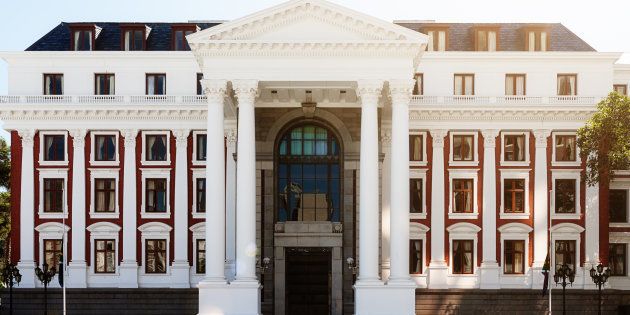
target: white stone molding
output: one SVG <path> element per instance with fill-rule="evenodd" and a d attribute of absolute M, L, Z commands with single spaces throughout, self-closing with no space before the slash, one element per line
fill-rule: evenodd
<path fill-rule="evenodd" d="M 427 196 L 426 192 L 429 185 L 427 182 L 427 173 L 428 169 L 410 169 L 410 179 L 422 179 L 422 213 L 410 213 L 410 219 L 427 219 Z"/>
<path fill-rule="evenodd" d="M 205 274 L 197 274 L 197 260 L 198 262 L 197 255 L 197 240 L 205 240 L 205 235 L 206 231 L 205 226 L 205 222 L 200 222 L 191 226 L 189 229 L 192 233 L 192 250 L 193 256 L 192 254 L 193 259 L 192 264 L 191 274 L 195 274 L 203 276 Z M 206 254 L 207 252 L 207 243 L 206 245 Z"/>
<path fill-rule="evenodd" d="M 170 186 L 171 178 L 171 168 L 140 168 L 141 174 L 141 197 L 142 195 L 141 204 L 141 209 L 140 214 L 142 219 L 161 219 L 170 218 L 171 214 L 171 208 L 170 204 L 171 200 L 170 194 L 171 184 Z M 146 183 L 147 179 L 166 179 L 166 212 L 161 212 L 155 213 L 146 211 Z"/>
<path fill-rule="evenodd" d="M 119 176 L 120 170 L 117 168 L 90 168 L 90 185 L 91 191 L 89 213 L 91 219 L 107 219 L 118 218 L 120 214 L 119 187 Z M 115 205 L 114 212 L 110 213 L 96 212 L 96 202 L 96 179 L 115 179 Z"/>
<path fill-rule="evenodd" d="M 548 170 L 547 161 L 548 163 L 547 152 L 548 138 L 551 133 L 550 129 L 537 129 L 532 131 L 536 140 L 534 186 L 534 244 L 548 244 L 548 223 L 549 213 L 548 198 L 549 194 L 547 183 Z M 534 246 L 534 261 L 533 266 L 539 270 L 543 267 L 548 251 L 546 246 Z M 542 287 L 543 278 L 534 276 L 534 288 Z"/>
<path fill-rule="evenodd" d="M 451 131 L 449 134 L 450 143 L 449 166 L 479 166 L 479 133 L 476 131 Z M 473 144 L 471 149 L 473 150 L 473 161 L 454 161 L 454 146 L 453 137 L 457 135 L 458 136 L 462 135 L 467 136 L 473 136 Z"/>
<path fill-rule="evenodd" d="M 118 166 L 120 162 L 119 158 L 120 154 L 119 155 L 120 149 L 119 141 L 120 133 L 117 131 L 90 131 L 91 146 L 90 151 L 90 165 L 95 166 Z M 115 161 L 96 161 L 96 136 L 100 136 L 102 135 L 109 135 L 114 136 L 115 156 Z"/>
<path fill-rule="evenodd" d="M 39 198 L 38 217 L 41 219 L 60 219 L 64 217 L 67 219 L 68 217 L 68 169 L 46 168 L 39 168 L 37 170 L 39 174 Z M 63 179 L 63 191 L 62 212 L 44 212 L 44 179 Z"/>
<path fill-rule="evenodd" d="M 235 92 L 235 96 L 238 100 L 239 108 L 242 103 L 249 104 L 254 104 L 255 99 L 259 93 L 258 86 L 259 82 L 256 80 L 232 80 L 232 86 Z"/>
<path fill-rule="evenodd" d="M 581 215 L 581 188 L 580 190 L 581 182 L 581 169 L 551 169 L 552 192 L 550 204 L 550 211 L 552 219 L 580 219 Z M 575 180 L 575 213 L 556 213 L 555 209 L 556 204 L 555 200 L 556 184 L 556 179 L 571 179 Z"/>
<path fill-rule="evenodd" d="M 227 80 L 220 80 L 202 79 L 201 82 L 204 94 L 208 99 L 208 104 L 219 102 L 223 102 L 226 96 L 227 86 Z"/>
<path fill-rule="evenodd" d="M 499 215 L 500 219 L 526 219 L 530 218 L 531 213 L 530 208 L 530 200 L 531 192 L 529 184 L 530 182 L 530 169 L 500 169 L 500 205 L 499 204 L 500 213 Z M 505 194 L 505 183 L 504 185 L 506 179 L 524 179 L 524 213 L 505 213 L 505 202 L 504 198 Z"/>
<path fill-rule="evenodd" d="M 136 138 L 138 133 L 138 129 L 124 129 L 120 131 L 124 139 L 124 155 L 123 192 L 123 259 L 120 265 L 120 275 L 119 286 L 122 288 L 138 288 L 138 265 L 136 259 L 137 255 L 136 236 L 137 213 L 136 198 L 137 183 L 136 168 Z"/>
<path fill-rule="evenodd" d="M 171 163 L 171 154 L 170 150 L 171 144 L 171 131 L 142 131 L 141 134 L 142 135 L 141 139 L 142 143 L 141 152 L 141 165 L 149 165 L 169 166 Z M 147 147 L 147 139 L 146 141 L 148 135 L 161 135 L 165 136 L 166 140 L 165 146 L 166 146 L 166 161 L 151 161 L 147 160 L 147 155 L 146 157 L 147 150 L 146 145 Z"/>
<path fill-rule="evenodd" d="M 206 179 L 206 170 L 202 168 L 193 168 L 192 171 L 192 210 L 191 208 L 192 217 L 196 219 L 203 219 L 206 217 L 206 213 L 197 212 L 197 179 Z M 206 184 L 207 186 L 207 181 Z"/>
<path fill-rule="evenodd" d="M 461 277 L 476 277 L 477 272 L 478 268 L 477 259 L 478 251 L 477 253 L 478 243 L 478 234 L 481 230 L 481 228 L 474 224 L 466 222 L 460 222 L 451 225 L 445 229 L 449 232 L 449 246 L 450 250 L 449 259 L 449 272 L 450 276 Z M 453 248 L 453 240 L 473 240 L 473 257 L 472 261 L 473 265 L 473 275 L 465 275 L 453 274 L 453 256 L 454 256 L 452 252 Z"/>
<path fill-rule="evenodd" d="M 552 167 L 561 166 L 567 166 L 580 167 L 582 162 L 580 155 L 580 150 L 577 144 L 577 136 L 576 132 L 572 131 L 552 131 L 552 158 L 551 163 Z M 556 137 L 561 135 L 576 136 L 576 141 L 575 145 L 576 153 L 575 151 L 576 161 L 556 161 Z"/>
<path fill-rule="evenodd" d="M 70 227 L 61 223 L 57 222 L 46 222 L 35 227 L 35 231 L 37 231 L 39 235 L 39 241 L 38 239 L 39 248 L 39 252 L 38 254 L 40 267 L 45 262 L 44 251 L 44 240 L 64 240 L 64 233 L 66 234 L 65 239 L 62 245 L 62 253 L 63 257 L 67 257 L 68 248 L 67 246 L 69 237 L 68 233 L 71 229 Z M 48 287 L 53 287 L 57 288 L 60 287 L 58 281 L 58 272 L 53 278 Z M 58 270 L 59 266 L 49 266 L 49 268 L 54 268 Z M 67 265 L 67 258 L 65 262 Z"/>
<path fill-rule="evenodd" d="M 74 287 L 83 288 L 87 287 L 86 271 L 85 242 L 86 208 L 85 207 L 86 186 L 85 179 L 85 137 L 88 132 L 84 129 L 73 129 L 69 131 L 73 139 L 72 190 L 72 226 L 73 228 L 71 237 L 73 246 L 72 255 L 68 271 L 69 275 L 68 280 L 68 287 Z"/>
<path fill-rule="evenodd" d="M 171 261 L 170 244 L 170 232 L 172 231 L 172 227 L 164 223 L 158 222 L 150 222 L 142 225 L 137 228 L 141 233 L 142 259 L 142 266 L 145 266 L 145 268 L 141 269 L 140 273 L 142 276 L 161 277 L 170 274 L 171 270 L 170 261 Z M 166 256 L 165 258 L 166 262 L 165 266 L 166 268 L 166 272 L 162 274 L 147 274 L 146 271 L 146 239 L 157 239 L 166 241 Z"/>
<path fill-rule="evenodd" d="M 22 142 L 22 146 L 29 146 L 29 144 L 32 148 L 34 142 L 35 130 L 33 129 L 20 129 L 19 131 L 18 129 L 18 134 L 21 138 Z"/>
<path fill-rule="evenodd" d="M 68 131 L 39 131 L 39 141 L 40 143 L 39 148 L 39 166 L 68 166 L 69 163 L 68 158 L 68 150 L 69 146 L 68 141 Z M 46 135 L 60 135 L 64 136 L 64 161 L 45 161 L 44 156 L 45 148 L 44 150 L 45 143 L 44 139 Z"/>
<path fill-rule="evenodd" d="M 225 136 L 227 144 L 228 147 L 233 146 L 235 146 L 237 141 L 237 132 L 236 128 L 230 127 L 225 129 Z"/>
<path fill-rule="evenodd" d="M 579 267 L 581 263 L 581 233 L 584 232 L 584 228 L 576 224 L 572 223 L 560 223 L 552 226 L 550 230 L 552 249 L 553 254 L 549 256 L 551 256 L 551 267 L 556 266 L 555 257 L 555 242 L 559 240 L 571 240 L 575 241 L 575 254 L 574 261 L 576 262 L 576 266 L 574 266 L 576 278 L 581 278 L 583 268 Z M 577 283 L 581 282 L 578 279 Z M 552 270 L 556 270 L 553 267 Z"/>
<path fill-rule="evenodd" d="M 514 276 L 526 277 L 529 272 L 530 267 L 529 260 L 529 235 L 534 229 L 530 226 L 522 223 L 512 222 L 513 223 L 508 223 L 501 226 L 497 229 L 500 234 L 500 252 L 502 256 L 501 261 L 505 262 L 505 249 L 504 245 L 506 240 L 520 240 L 524 241 L 524 271 L 522 275 L 513 275 L 509 274 L 507 275 L 504 273 L 505 269 L 501 267 L 501 276 L 516 277 Z"/>
<path fill-rule="evenodd" d="M 484 140 L 484 144 L 483 183 L 484 183 L 482 201 L 483 208 L 482 217 L 482 225 L 483 229 L 482 236 L 483 245 L 482 250 L 482 262 L 480 270 L 480 288 L 485 289 L 496 289 L 500 288 L 499 273 L 499 266 L 497 262 L 496 251 L 496 222 L 497 218 L 496 191 L 496 140 L 500 131 L 497 129 L 485 129 L 481 131 Z"/>
<path fill-rule="evenodd" d="M 190 288 L 190 280 L 189 276 L 190 272 L 188 260 L 188 230 L 187 232 L 188 223 L 188 152 L 187 148 L 190 129 L 176 129 L 172 131 L 176 139 L 175 176 L 174 227 L 175 228 L 174 239 L 175 244 L 174 249 L 174 258 L 172 266 L 171 288 Z"/>
<path fill-rule="evenodd" d="M 551 134 L 551 130 L 545 129 L 538 129 L 533 131 L 533 133 L 535 137 L 536 143 L 535 142 L 536 148 L 546 148 L 548 145 L 548 138 Z"/>
<path fill-rule="evenodd" d="M 384 81 L 382 80 L 358 80 L 357 83 L 356 94 L 361 100 L 363 105 L 367 102 L 372 103 L 372 102 L 377 103 L 381 95 L 383 87 Z"/>
<path fill-rule="evenodd" d="M 427 132 L 425 131 L 410 130 L 409 135 L 410 133 L 410 136 L 414 135 L 421 136 L 422 138 L 422 161 L 410 161 L 410 166 L 425 166 L 428 164 L 427 153 Z"/>
<path fill-rule="evenodd" d="M 478 218 L 479 214 L 478 203 L 478 189 L 480 189 L 478 183 L 478 175 L 479 171 L 475 169 L 451 169 L 448 171 L 449 177 L 449 189 L 447 193 L 449 194 L 449 200 L 448 213 L 449 219 L 474 219 Z M 455 213 L 453 204 L 454 202 L 454 196 L 453 191 L 454 179 L 473 179 L 473 213 Z"/>
<path fill-rule="evenodd" d="M 121 133 L 124 138 L 124 142 L 125 148 L 135 148 L 136 138 L 138 131 L 137 129 L 125 129 L 121 130 Z M 135 151 L 134 149 L 134 153 L 135 155 Z"/>
<path fill-rule="evenodd" d="M 410 236 L 410 240 L 422 240 L 422 274 L 426 274 L 426 263 L 427 241 L 426 243 L 427 237 L 427 233 L 429 232 L 430 228 L 423 224 L 415 222 L 410 222 L 409 225 Z M 420 275 L 412 275 L 412 277 L 416 277 Z"/>
<path fill-rule="evenodd" d="M 495 129 L 482 129 L 481 132 L 484 139 L 484 148 L 496 148 L 496 136 L 497 138 L 501 130 Z"/>
<path fill-rule="evenodd" d="M 448 134 L 448 130 L 442 129 L 434 129 L 429 131 L 432 136 L 433 145 L 432 162 L 432 173 L 438 176 L 432 176 L 431 188 L 432 186 L 431 195 L 432 205 L 430 210 L 431 212 L 431 261 L 428 270 L 428 288 L 444 289 L 448 288 L 447 277 L 448 279 L 448 266 L 445 259 L 445 203 L 444 177 L 437 174 L 444 174 L 445 170 L 444 165 L 444 138 Z"/>
<path fill-rule="evenodd" d="M 389 83 L 390 97 L 393 105 L 400 104 L 407 104 L 407 108 L 410 102 L 415 82 L 412 78 L 407 80 L 389 80 L 388 83 Z"/>
<path fill-rule="evenodd" d="M 530 166 L 530 150 L 529 146 L 530 140 L 530 131 L 501 131 L 501 147 L 500 162 L 501 166 Z M 525 161 L 505 161 L 505 136 L 509 136 L 511 135 L 515 135 L 519 136 L 520 135 L 524 136 L 524 155 Z"/>
<path fill-rule="evenodd" d="M 192 159 L 192 165 L 200 165 L 198 166 L 206 165 L 206 160 L 198 160 L 197 158 L 197 154 L 199 146 L 197 136 L 200 135 L 206 135 L 207 137 L 207 132 L 204 130 L 194 130 L 196 131 L 192 131 L 192 142 L 193 146 Z M 206 156 L 208 153 L 208 151 L 207 153 L 206 151 Z M 207 147 L 206 150 L 207 151 Z"/>
<path fill-rule="evenodd" d="M 87 229 L 90 233 L 90 255 L 92 264 L 87 273 L 92 277 L 104 278 L 111 277 L 117 278 L 119 275 L 119 263 L 118 265 L 119 257 L 119 236 L 121 229 L 119 225 L 109 222 L 97 222 L 87 227 Z M 96 245 L 95 240 L 114 240 L 115 248 L 114 246 L 115 256 L 115 273 L 95 273 L 96 261 L 95 251 Z"/>
<path fill-rule="evenodd" d="M 448 130 L 442 129 L 431 129 L 430 132 L 433 142 L 433 148 L 444 148 L 444 139 L 447 134 L 448 134 Z"/>

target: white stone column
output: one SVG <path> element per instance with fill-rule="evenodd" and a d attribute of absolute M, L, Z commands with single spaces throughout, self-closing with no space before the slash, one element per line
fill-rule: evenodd
<path fill-rule="evenodd" d="M 171 288 L 190 288 L 190 266 L 188 260 L 188 163 L 187 145 L 190 130 L 186 129 L 177 129 L 173 130 L 176 140 L 175 175 L 174 225 L 174 259 L 171 268 Z"/>
<path fill-rule="evenodd" d="M 549 193 L 547 179 L 548 174 L 547 157 L 547 144 L 551 131 L 542 129 L 533 131 L 536 141 L 535 159 L 534 192 L 534 239 L 533 284 L 533 288 L 541 288 L 543 283 L 543 277 L 541 273 L 548 251 L 548 197 Z"/>
<path fill-rule="evenodd" d="M 31 129 L 18 130 L 22 142 L 21 171 L 20 200 L 20 255 L 18 265 L 19 270 L 22 275 L 22 280 L 18 287 L 27 288 L 33 288 L 35 285 L 35 275 L 34 270 L 35 266 L 34 255 L 34 216 L 35 212 L 34 205 L 34 153 L 33 148 L 35 131 Z"/>
<path fill-rule="evenodd" d="M 226 216 L 226 278 L 230 281 L 234 280 L 236 272 L 235 259 L 236 261 L 236 161 L 234 157 L 236 150 L 236 142 L 237 138 L 236 123 L 234 126 L 226 127 L 225 135 L 226 141 L 226 210 L 225 208 Z"/>
<path fill-rule="evenodd" d="M 124 165 L 123 188 L 123 259 L 120 265 L 119 287 L 124 288 L 138 288 L 138 264 L 136 260 L 137 211 L 136 206 L 136 137 L 138 133 L 138 129 L 126 129 L 121 131 L 124 141 Z"/>
<path fill-rule="evenodd" d="M 381 166 L 381 222 L 380 226 L 381 230 L 381 277 L 383 281 L 387 281 L 389 278 L 391 270 L 391 253 L 390 249 L 391 237 L 390 229 L 391 223 L 391 199 L 390 195 L 391 169 L 391 120 L 386 122 L 382 116 L 381 121 L 381 152 L 383 159 Z"/>
<path fill-rule="evenodd" d="M 68 287 L 77 288 L 83 288 L 87 287 L 87 271 L 85 247 L 86 217 L 86 203 L 85 199 L 86 193 L 85 189 L 86 185 L 85 174 L 85 142 L 86 130 L 80 129 L 70 131 L 73 141 L 72 190 L 72 211 L 71 215 L 72 221 L 71 233 L 72 247 L 72 256 L 68 268 Z"/>
<path fill-rule="evenodd" d="M 599 223 L 599 185 L 597 184 L 592 186 L 586 185 L 585 208 L 585 262 L 583 270 L 584 270 L 584 289 L 596 289 L 595 284 L 590 279 L 589 270 L 600 262 L 599 251 L 599 232 L 600 228 Z"/>
<path fill-rule="evenodd" d="M 482 131 L 484 142 L 483 179 L 483 195 L 482 234 L 483 246 L 482 261 L 480 269 L 480 289 L 500 289 L 499 276 L 499 268 L 496 255 L 496 238 L 497 234 L 496 217 L 497 213 L 496 196 L 496 138 L 499 134 L 499 130 L 491 129 Z"/>
<path fill-rule="evenodd" d="M 445 173 L 444 162 L 444 139 L 448 132 L 448 130 L 439 129 L 429 130 L 432 137 L 432 163 L 431 174 L 432 178 L 431 185 L 431 258 L 430 264 L 428 268 L 428 287 L 432 289 L 447 289 L 448 268 L 445 259 L 445 204 L 444 177 Z"/>

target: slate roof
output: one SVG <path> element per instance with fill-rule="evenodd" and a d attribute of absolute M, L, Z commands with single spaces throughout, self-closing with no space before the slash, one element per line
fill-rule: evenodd
<path fill-rule="evenodd" d="M 473 29 L 478 26 L 492 26 L 499 27 L 498 44 L 498 51 L 525 51 L 525 42 L 523 29 L 527 27 L 546 27 L 550 34 L 550 44 L 549 51 L 595 51 L 592 47 L 560 23 L 547 24 L 501 23 L 494 24 L 452 23 L 399 22 L 395 23 L 410 29 L 422 32 L 424 28 L 438 25 L 448 27 L 448 51 L 474 51 L 473 36 Z M 26 51 L 65 51 L 70 50 L 70 27 L 71 23 L 63 22 L 26 49 Z M 81 22 L 80 24 L 94 24 L 102 29 L 95 42 L 95 50 L 104 51 L 121 51 L 121 25 L 130 23 L 108 22 Z M 181 23 L 136 23 L 132 24 L 144 24 L 151 28 L 146 44 L 146 49 L 150 51 L 166 51 L 171 50 L 171 39 L 172 25 Z M 220 23 L 189 23 L 195 24 L 202 30 L 218 25 Z"/>

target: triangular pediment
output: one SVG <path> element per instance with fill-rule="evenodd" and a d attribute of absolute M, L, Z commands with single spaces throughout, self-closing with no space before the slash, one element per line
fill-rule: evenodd
<path fill-rule="evenodd" d="M 426 42 L 426 35 L 414 31 L 332 3 L 322 0 L 294 0 L 196 33 L 188 36 L 188 40 L 191 45 L 212 41 L 296 42 L 332 42 L 383 41 Z"/>

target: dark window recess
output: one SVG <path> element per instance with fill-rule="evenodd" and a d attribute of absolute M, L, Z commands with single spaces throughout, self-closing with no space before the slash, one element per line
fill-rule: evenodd
<path fill-rule="evenodd" d="M 410 247 L 409 256 L 410 260 L 409 265 L 409 274 L 422 274 L 423 270 L 423 240 L 410 240 Z"/>
<path fill-rule="evenodd" d="M 166 74 L 146 74 L 146 95 L 166 95 Z"/>
<path fill-rule="evenodd" d="M 94 251 L 95 255 L 95 273 L 115 273 L 116 259 L 115 252 L 115 241 L 110 239 L 108 240 L 95 240 L 95 247 Z"/>
<path fill-rule="evenodd" d="M 65 135 L 44 135 L 44 161 L 65 161 Z"/>
<path fill-rule="evenodd" d="M 423 183 L 422 179 L 410 179 L 410 213 L 423 213 Z"/>
<path fill-rule="evenodd" d="M 556 161 L 563 162 L 572 161 L 576 161 L 576 136 L 572 135 L 556 135 L 555 138 L 555 153 Z"/>
<path fill-rule="evenodd" d="M 576 253 L 576 241 L 572 240 L 557 240 L 555 243 L 555 269 L 557 269 L 564 264 L 567 264 L 571 269 L 575 271 Z"/>
<path fill-rule="evenodd" d="M 63 74 L 44 74 L 44 84 L 43 95 L 63 95 Z"/>
<path fill-rule="evenodd" d="M 423 136 L 421 135 L 410 135 L 409 138 L 409 160 L 415 162 L 419 161 L 423 161 L 423 148 Z"/>
<path fill-rule="evenodd" d="M 525 135 L 504 135 L 504 161 L 525 161 Z"/>
<path fill-rule="evenodd" d="M 146 138 L 146 161 L 167 161 L 167 135 L 146 135 L 145 140 Z"/>
<path fill-rule="evenodd" d="M 205 213 L 206 211 L 206 179 L 204 178 L 198 178 L 196 181 L 196 212 L 201 213 Z"/>
<path fill-rule="evenodd" d="M 453 240 L 452 243 L 453 248 L 452 251 L 453 259 L 453 263 L 452 270 L 453 274 L 473 274 L 474 269 L 473 262 L 474 257 L 473 250 L 473 240 Z"/>
<path fill-rule="evenodd" d="M 205 240 L 201 239 L 198 239 L 196 245 L 196 273 L 199 274 L 203 274 L 205 273 L 206 257 Z"/>
<path fill-rule="evenodd" d="M 138 51 L 145 50 L 145 31 L 146 33 L 145 26 L 141 28 L 131 29 L 127 29 L 123 30 L 123 51 Z"/>
<path fill-rule="evenodd" d="M 611 223 L 628 223 L 628 190 L 619 190 L 611 189 L 609 197 L 609 214 Z"/>
<path fill-rule="evenodd" d="M 77 30 L 72 31 L 73 36 L 73 40 L 72 44 L 73 46 L 73 50 L 78 51 L 89 51 L 93 50 L 94 31 L 90 30 Z"/>
<path fill-rule="evenodd" d="M 525 264 L 525 241 L 521 240 L 504 240 L 504 274 L 524 274 Z"/>
<path fill-rule="evenodd" d="M 166 273 L 167 265 L 167 259 L 166 240 L 148 239 L 145 244 L 145 273 L 149 274 L 153 274 Z"/>
<path fill-rule="evenodd" d="M 94 137 L 95 141 L 95 151 L 94 149 L 95 157 L 95 161 L 116 161 L 116 136 L 112 135 L 97 135 Z"/>
<path fill-rule="evenodd" d="M 473 179 L 453 179 L 453 196 L 452 200 L 453 204 L 453 213 L 472 213 L 474 208 L 473 201 L 474 203 L 473 194 L 473 186 L 474 182 Z"/>
<path fill-rule="evenodd" d="M 95 74 L 95 95 L 115 95 L 115 74 Z"/>
<path fill-rule="evenodd" d="M 63 252 L 62 240 L 52 240 L 48 239 L 44 241 L 44 262 L 49 265 L 49 269 L 54 268 L 56 271 L 59 267 L 59 263 L 60 263 Z"/>
<path fill-rule="evenodd" d="M 525 179 L 504 179 L 504 213 L 525 213 Z"/>
<path fill-rule="evenodd" d="M 196 150 L 197 148 L 196 157 L 197 161 L 204 161 L 206 160 L 207 148 L 207 135 L 205 134 L 197 134 L 196 137 Z"/>
<path fill-rule="evenodd" d="M 115 196 L 116 190 L 115 183 L 115 179 L 107 178 L 109 179 L 95 179 L 95 202 L 94 211 L 98 213 L 111 213 L 115 212 L 115 203 L 116 199 Z"/>
<path fill-rule="evenodd" d="M 474 161 L 474 135 L 453 135 L 453 161 Z"/>
<path fill-rule="evenodd" d="M 555 179 L 555 213 L 576 213 L 576 179 Z"/>
<path fill-rule="evenodd" d="M 64 195 L 64 179 L 58 178 L 43 178 L 44 190 L 44 206 L 43 208 L 45 213 L 60 213 L 64 211 L 63 207 Z"/>
<path fill-rule="evenodd" d="M 624 244 L 618 243 L 620 244 L 611 243 L 609 246 L 609 266 L 612 276 L 626 276 L 627 274 L 626 268 L 627 252 L 627 244 L 623 243 Z"/>
<path fill-rule="evenodd" d="M 202 95 L 204 94 L 203 89 L 201 82 L 201 81 L 203 78 L 203 74 L 201 73 L 197 73 L 196 76 L 196 85 L 197 95 Z"/>
<path fill-rule="evenodd" d="M 193 31 L 195 30 L 187 29 L 178 29 L 174 28 L 172 33 L 173 39 L 173 50 L 178 51 L 186 51 L 190 50 L 189 44 L 188 43 L 186 37 L 187 36 L 195 32 Z"/>
<path fill-rule="evenodd" d="M 146 179 L 146 212 L 152 212 L 163 213 L 167 211 L 167 194 L 166 179 L 161 178 L 159 179 Z"/>

